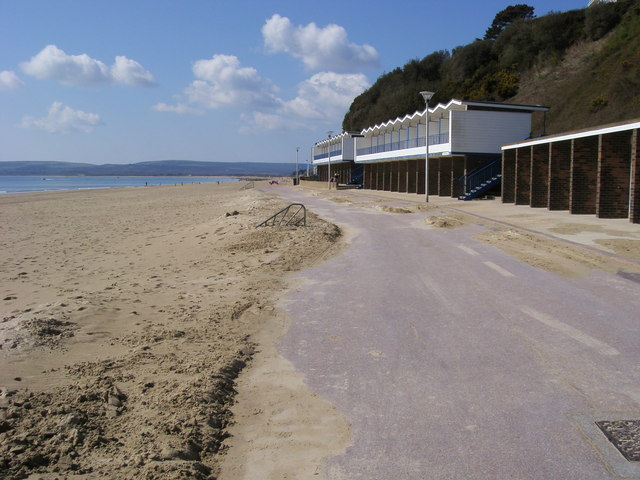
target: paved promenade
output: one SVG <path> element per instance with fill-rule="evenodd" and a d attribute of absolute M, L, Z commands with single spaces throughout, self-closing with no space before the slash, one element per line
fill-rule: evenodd
<path fill-rule="evenodd" d="M 283 302 L 293 324 L 280 343 L 279 350 L 306 377 L 309 387 L 337 407 L 352 425 L 353 445 L 341 456 L 326 459 L 326 476 L 331 479 L 402 480 L 406 479 L 479 480 L 640 478 L 640 464 L 626 461 L 593 423 L 603 419 L 640 419 L 640 284 L 638 275 L 595 270 L 583 278 L 568 278 L 534 267 L 472 237 L 493 227 L 472 222 L 457 229 L 428 228 L 423 219 L 437 212 L 394 214 L 366 208 L 366 202 L 377 197 L 359 191 L 353 203 L 331 201 L 308 190 L 279 187 L 268 190 L 292 202 L 301 202 L 317 214 L 346 228 L 351 242 L 345 253 L 299 275 L 299 284 Z M 405 199 L 393 195 L 399 206 Z"/>

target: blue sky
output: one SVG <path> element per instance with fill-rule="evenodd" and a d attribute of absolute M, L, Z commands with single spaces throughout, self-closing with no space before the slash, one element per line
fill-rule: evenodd
<path fill-rule="evenodd" d="M 327 130 L 340 131 L 342 119 L 354 97 L 371 85 L 381 74 L 434 51 L 453 48 L 483 36 L 497 12 L 516 2 L 489 0 L 405 0 L 401 2 L 355 1 L 141 0 L 0 0 L 0 161 L 41 160 L 98 163 L 125 163 L 172 159 L 212 161 L 294 162 L 298 145 L 300 162 L 308 160 L 312 143 L 326 136 Z M 541 0 L 525 2 L 535 7 L 537 15 L 585 7 L 587 0 Z"/>

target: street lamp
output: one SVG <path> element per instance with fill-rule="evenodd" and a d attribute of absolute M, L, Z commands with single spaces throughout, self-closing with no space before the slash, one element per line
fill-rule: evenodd
<path fill-rule="evenodd" d="M 296 147 L 296 185 L 299 185 L 299 176 L 298 159 L 298 154 L 300 147 Z"/>
<path fill-rule="evenodd" d="M 328 188 L 331 189 L 331 153 L 330 148 L 331 150 L 330 143 L 331 137 L 333 133 L 333 131 L 329 130 L 328 132 L 327 130 L 328 142 Z"/>
<path fill-rule="evenodd" d="M 421 91 L 420 94 L 422 95 L 426 105 L 425 115 L 426 121 L 426 133 L 425 131 L 426 139 L 425 172 L 425 202 L 429 202 L 429 102 L 433 96 L 435 92 L 425 91 Z"/>

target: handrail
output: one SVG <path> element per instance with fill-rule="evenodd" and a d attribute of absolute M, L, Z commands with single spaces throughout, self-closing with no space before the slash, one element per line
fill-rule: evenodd
<path fill-rule="evenodd" d="M 497 158 L 499 159 L 494 160 L 489 163 L 481 164 L 483 165 L 478 166 L 465 174 L 455 178 L 453 179 L 457 181 L 464 179 L 464 178 L 474 174 L 486 168 L 492 164 L 496 162 L 501 161 L 501 159 Z"/>
<path fill-rule="evenodd" d="M 300 203 L 292 203 L 256 226 L 256 228 L 264 226 L 275 226 L 276 224 L 279 226 L 283 225 L 306 226 L 306 207 Z M 297 206 L 298 208 L 288 219 L 287 216 L 292 208 Z M 302 211 L 302 216 L 298 218 L 298 214 Z M 282 213 L 282 217 L 278 218 Z"/>
<path fill-rule="evenodd" d="M 467 193 L 478 185 L 492 178 L 501 173 L 502 162 L 501 158 L 497 159 L 474 169 L 465 175 L 453 179 L 458 182 L 464 181 L 464 193 Z"/>

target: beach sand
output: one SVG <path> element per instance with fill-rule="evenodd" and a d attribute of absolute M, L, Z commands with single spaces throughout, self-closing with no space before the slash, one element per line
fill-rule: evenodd
<path fill-rule="evenodd" d="M 290 365 L 278 356 L 274 341 L 285 331 L 288 321 L 275 305 L 288 286 L 291 272 L 317 263 L 340 250 L 341 230 L 310 214 L 307 228 L 255 226 L 283 207 L 283 203 L 241 183 L 234 183 L 10 195 L 0 196 L 0 363 L 0 469 L 4 478 L 102 478 L 195 479 L 216 477 L 235 399 L 234 380 L 248 362 L 253 361 L 258 376 L 261 366 L 276 374 L 262 379 L 245 402 L 248 409 L 262 412 L 277 409 L 293 388 L 314 416 L 322 415 L 329 420 L 325 440 L 314 453 L 299 449 L 309 468 L 316 469 L 323 456 L 336 451 L 336 434 L 348 443 L 348 425 L 327 405 L 309 391 Z M 245 467 L 229 464 L 232 471 Z"/>
<path fill-rule="evenodd" d="M 277 339 L 286 332 L 291 320 L 278 307 L 279 298 L 292 286 L 293 272 L 317 264 L 346 248 L 343 232 L 310 213 L 307 228 L 255 226 L 284 206 L 282 201 L 240 183 L 12 195 L 0 196 L 0 310 L 0 470 L 6 478 L 54 479 L 61 478 L 221 479 L 324 478 L 323 459 L 344 452 L 351 442 L 350 426 L 337 410 L 307 388 L 305 380 L 277 350 Z M 570 278 L 588 275 L 594 268 L 636 277 L 640 271 L 640 229 L 626 220 L 605 220 L 500 203 L 496 201 L 462 202 L 434 196 L 428 204 L 417 195 L 352 190 L 328 191 L 323 184 L 300 187 L 309 195 L 391 215 L 420 214 L 414 225 L 424 229 L 482 226 L 476 237 L 529 264 Z"/>

